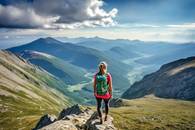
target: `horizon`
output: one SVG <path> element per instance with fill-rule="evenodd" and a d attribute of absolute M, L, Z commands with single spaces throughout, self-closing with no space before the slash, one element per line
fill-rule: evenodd
<path fill-rule="evenodd" d="M 70 43 L 75 44 L 73 43 L 78 43 L 79 41 L 77 42 L 75 42 L 65 41 L 68 40 L 85 39 L 93 39 L 97 38 L 105 40 L 114 40 L 112 41 L 119 40 L 125 40 L 131 42 L 137 41 L 147 43 L 145 44 L 156 43 L 160 43 L 177 44 L 195 44 L 195 41 L 183 42 L 166 41 L 145 41 L 137 39 L 132 40 L 130 39 L 110 39 L 102 37 L 97 36 L 91 37 L 58 37 L 46 36 L 42 36 L 44 37 L 40 37 L 28 38 L 20 39 L 20 40 L 16 42 L 15 40 L 11 41 L 13 40 L 3 41 L 4 42 L 1 41 L 2 46 L 0 46 L 0 49 L 6 49 L 19 46 L 23 45 L 28 44 L 39 39 L 44 38 L 42 39 L 52 38 L 61 42 L 66 43 Z M 130 42 L 129 44 L 131 44 Z M 65 39 L 67 40 L 64 40 Z"/>
<path fill-rule="evenodd" d="M 195 12 L 195 1 L 191 0 L 183 1 L 185 0 L 159 0 L 155 1 L 149 0 L 123 0 L 123 2 L 111 0 L 85 0 L 81 2 L 76 0 L 59 0 L 57 4 L 52 1 L 48 1 L 46 7 L 44 1 L 34 0 L 21 0 L 17 1 L 13 0 L 2 0 L 0 3 L 0 36 L 1 44 L 12 44 L 16 45 L 22 42 L 27 42 L 43 37 L 59 37 L 78 38 L 83 37 L 87 38 L 100 37 L 106 39 L 121 39 L 132 40 L 164 42 L 183 43 L 195 42 L 195 17 L 193 17 Z"/>

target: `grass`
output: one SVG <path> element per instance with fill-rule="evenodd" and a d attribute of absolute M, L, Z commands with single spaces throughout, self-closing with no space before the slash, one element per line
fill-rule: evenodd
<path fill-rule="evenodd" d="M 62 99 L 54 94 L 53 95 L 50 91 L 48 93 L 43 90 L 39 89 L 39 91 L 33 88 L 32 88 L 35 93 L 41 97 L 40 99 L 32 98 L 31 98 L 25 93 L 21 91 L 16 92 L 4 87 L 5 86 L 0 86 L 0 88 L 5 90 L 15 95 L 16 97 L 0 95 L 0 106 L 1 104 L 0 112 L 1 110 L 0 117 L 1 117 L 0 124 L 0 128 L 4 130 L 21 129 L 23 128 L 29 130 L 33 128 L 36 124 L 40 117 L 47 113 L 49 114 L 53 114 L 57 116 L 57 112 L 58 113 L 64 108 L 65 108 L 70 105 L 70 103 L 66 98 Z M 55 100 L 56 99 L 60 102 L 56 102 Z"/>
<path fill-rule="evenodd" d="M 173 130 L 187 130 L 185 129 L 195 130 L 195 102 L 170 99 L 165 99 L 153 97 L 149 96 L 149 97 L 131 100 L 124 100 L 124 102 L 123 106 L 115 108 L 110 108 L 109 114 L 114 118 L 113 122 L 115 126 L 116 127 L 120 130 Z M 92 108 L 95 110 L 95 107 Z"/>
<path fill-rule="evenodd" d="M 29 130 L 35 127 L 36 123 L 39 121 L 40 117 L 46 114 L 53 114 L 57 116 L 62 109 L 72 105 L 72 100 L 70 100 L 69 96 L 65 95 L 54 88 L 58 87 L 64 88 L 66 86 L 62 82 L 48 73 L 43 71 L 28 64 L 21 62 L 18 58 L 3 52 L 0 52 L 0 70 L 1 68 L 0 75 L 0 130 Z"/>
<path fill-rule="evenodd" d="M 25 93 L 21 91 L 17 92 L 17 93 L 8 89 L 4 88 L 4 90 L 14 94 L 17 98 L 9 96 L 5 96 L 1 95 L 0 98 L 1 109 L 0 110 L 1 111 L 0 115 L 1 119 L 0 121 L 0 125 L 3 130 L 20 129 L 24 128 L 25 129 L 32 129 L 36 124 L 40 117 L 47 113 L 49 114 L 53 114 L 57 116 L 57 112 L 58 113 L 64 108 L 65 108 L 71 104 L 66 98 L 62 99 L 55 95 L 50 92 L 46 92 L 42 90 L 38 90 L 34 89 L 32 90 L 42 98 L 39 99 L 27 97 L 29 96 Z M 56 102 L 55 100 L 56 99 L 60 102 Z M 2 88 L 4 87 L 0 86 Z"/>
<path fill-rule="evenodd" d="M 49 107 L 48 108 L 49 104 L 39 101 L 34 101 L 34 102 L 22 100 L 20 97 L 20 99 L 16 99 L 11 97 L 2 96 L 0 97 L 1 111 L 0 115 L 1 119 L 0 122 L 1 129 L 6 130 L 20 129 L 22 128 L 27 129 L 31 129 L 34 127 L 41 116 L 47 113 L 52 114 L 56 114 L 62 109 L 59 105 L 54 107 Z"/>

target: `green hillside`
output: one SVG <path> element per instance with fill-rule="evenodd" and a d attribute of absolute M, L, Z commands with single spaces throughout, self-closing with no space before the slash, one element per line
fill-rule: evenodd
<path fill-rule="evenodd" d="M 73 101 L 69 98 L 60 92 L 55 89 L 53 89 L 58 87 L 65 88 L 65 84 L 47 72 L 38 68 L 31 64 L 27 63 L 27 61 L 19 57 L 18 57 L 11 53 L 4 51 L 0 51 L 0 109 L 1 112 L 0 115 L 1 118 L 0 123 L 1 129 L 29 129 L 33 127 L 41 116 L 46 113 L 55 114 L 61 110 L 61 109 L 66 107 L 72 105 Z"/>
<path fill-rule="evenodd" d="M 120 107 L 112 108 L 110 109 L 110 113 L 109 113 L 114 119 L 114 125 L 120 130 L 188 130 L 194 130 L 195 128 L 195 102 L 191 101 L 185 101 L 181 100 L 169 99 L 158 98 L 151 95 L 142 98 L 129 100 L 127 99 L 122 99 L 122 102 Z M 95 106 L 93 109 L 96 110 Z"/>
<path fill-rule="evenodd" d="M 76 84 L 77 84 L 84 81 L 88 82 L 89 80 L 90 79 L 85 76 L 84 76 L 87 72 L 86 70 L 82 68 L 69 63 L 61 59 L 46 53 L 34 51 L 26 50 L 21 54 L 23 58 L 27 59 L 29 61 L 34 64 L 38 66 L 40 66 L 50 73 L 54 75 L 59 78 L 67 84 L 71 85 Z"/>
<path fill-rule="evenodd" d="M 114 122 L 115 126 L 122 130 L 133 129 L 152 130 L 163 129 L 170 130 L 195 129 L 195 104 L 194 102 L 170 99 L 165 99 L 149 97 L 148 98 L 144 98 L 132 100 L 129 100 L 126 107 L 123 107 L 112 109 L 111 112 L 115 120 Z"/>

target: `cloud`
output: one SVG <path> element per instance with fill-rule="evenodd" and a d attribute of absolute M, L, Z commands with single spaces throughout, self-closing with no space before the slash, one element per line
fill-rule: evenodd
<path fill-rule="evenodd" d="M 182 24 L 170 25 L 166 25 L 169 27 L 174 28 L 187 29 L 195 30 L 195 23 L 186 23 Z"/>
<path fill-rule="evenodd" d="M 35 0 L 31 2 L 25 2 L 25 1 L 18 3 L 13 3 L 6 5 L 1 5 L 0 3 L 0 27 L 9 28 L 44 28 L 53 29 L 60 28 L 58 29 L 65 28 L 69 28 L 90 27 L 94 27 L 101 26 L 105 27 L 108 26 L 112 26 L 116 24 L 116 21 L 112 20 L 116 17 L 118 10 L 115 8 L 107 12 L 102 8 L 104 4 L 102 0 L 48 0 Z"/>
<path fill-rule="evenodd" d="M 55 18 L 48 18 L 42 17 L 36 14 L 33 9 L 28 8 L 24 9 L 22 9 L 12 6 L 4 6 L 0 5 L 0 27 L 13 28 L 34 28 L 41 27 L 46 23 L 48 24 L 53 22 L 54 20 L 55 22 Z"/>
<path fill-rule="evenodd" d="M 117 27 L 122 28 L 131 28 L 129 29 L 136 28 L 143 28 L 141 29 L 146 28 L 157 28 L 162 27 L 160 25 L 152 24 L 145 24 L 141 23 L 143 24 L 139 23 L 126 23 L 124 24 L 117 24 L 116 28 Z"/>

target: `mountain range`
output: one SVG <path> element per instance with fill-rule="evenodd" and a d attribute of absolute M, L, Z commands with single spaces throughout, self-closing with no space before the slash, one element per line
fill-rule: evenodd
<path fill-rule="evenodd" d="M 129 86 L 143 78 L 146 75 L 156 71 L 164 64 L 183 58 L 195 55 L 195 51 L 193 51 L 195 47 L 194 43 L 179 44 L 175 44 L 166 42 L 147 42 L 136 40 L 126 40 L 120 39 L 114 40 L 110 40 L 97 37 L 91 38 L 83 38 L 71 39 L 65 38 L 64 41 L 71 41 L 75 43 L 63 42 L 50 37 L 46 38 L 40 38 L 36 40 L 26 44 L 6 49 L 6 50 L 21 56 L 33 64 L 39 66 L 60 79 L 67 85 L 67 89 L 73 92 L 76 96 L 79 96 L 87 102 L 91 104 L 91 99 L 93 96 L 93 90 L 92 86 L 93 76 L 98 70 L 97 64 L 101 61 L 106 61 L 108 64 L 108 71 L 112 74 L 113 80 L 113 93 L 115 97 L 120 97 L 125 91 L 129 89 Z M 92 101 L 95 103 L 95 100 Z"/>
<path fill-rule="evenodd" d="M 124 91 L 125 87 L 130 85 L 128 80 L 126 77 L 128 71 L 131 67 L 131 66 L 124 63 L 111 57 L 105 53 L 99 50 L 94 49 L 69 43 L 64 43 L 52 38 L 48 37 L 49 38 L 41 38 L 30 43 L 23 45 L 7 49 L 9 51 L 10 51 L 27 59 L 31 62 L 44 68 L 49 72 L 56 76 L 57 76 L 62 79 L 64 79 L 63 81 L 67 84 L 72 85 L 70 84 L 75 84 L 81 81 L 85 82 L 92 78 L 94 74 L 98 71 L 98 65 L 100 61 L 106 61 L 108 64 L 108 71 L 112 74 L 113 80 L 114 78 L 113 83 L 115 90 L 116 90 L 114 94 L 118 95 L 123 91 Z M 88 85 L 88 90 L 92 90 L 92 83 Z M 42 58 L 46 56 L 50 54 L 50 58 Z M 71 66 L 72 70 L 71 70 L 65 67 Z M 68 69 L 69 73 L 61 68 Z M 82 76 L 84 75 L 88 75 L 87 74 L 92 76 L 87 77 Z M 35 54 L 36 52 L 36 56 L 32 55 Z M 55 58 L 55 62 L 53 62 L 54 60 Z M 56 59 L 58 59 L 57 61 L 56 63 Z M 57 66 L 56 64 L 58 64 L 58 68 Z M 42 54 L 42 56 L 39 55 Z M 51 58 L 52 55 L 53 58 Z"/>

